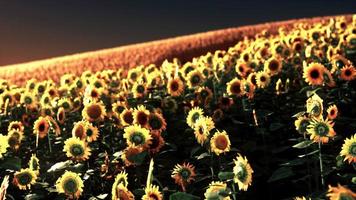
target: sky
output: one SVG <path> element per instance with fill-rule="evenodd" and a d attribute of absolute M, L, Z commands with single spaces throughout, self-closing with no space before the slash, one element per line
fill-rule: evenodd
<path fill-rule="evenodd" d="M 188 1 L 184 0 L 177 1 L 173 0 L 152 0 L 140 1 L 132 0 L 124 1 L 114 0 L 25 0 L 0 0 L 0 66 L 72 54 L 82 52 L 102 49 L 143 42 L 218 29 L 274 21 L 308 17 L 356 13 L 356 0 L 282 0 L 266 1 L 249 0 L 245 1 L 235 0 L 192 0 Z"/>

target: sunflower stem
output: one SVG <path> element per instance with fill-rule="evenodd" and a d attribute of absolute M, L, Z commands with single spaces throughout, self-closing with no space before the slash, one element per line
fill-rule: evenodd
<path fill-rule="evenodd" d="M 235 184 L 233 181 L 232 184 L 233 194 L 232 195 L 234 200 L 236 200 L 236 191 Z"/>
<path fill-rule="evenodd" d="M 320 140 L 318 144 L 319 150 L 319 160 L 320 168 L 321 184 L 323 188 L 325 185 L 324 175 L 323 166 L 322 156 L 321 147 L 321 142 Z"/>
<path fill-rule="evenodd" d="M 50 153 L 52 153 L 52 149 L 51 145 L 50 134 L 48 133 L 47 135 L 49 148 Z"/>

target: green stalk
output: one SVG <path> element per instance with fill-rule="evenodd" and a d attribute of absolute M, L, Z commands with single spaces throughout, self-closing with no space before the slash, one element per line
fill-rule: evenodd
<path fill-rule="evenodd" d="M 322 155 L 321 148 L 321 144 L 320 140 L 318 144 L 319 150 L 319 158 L 320 170 L 321 182 L 323 188 L 325 185 L 324 175 L 323 166 Z"/>

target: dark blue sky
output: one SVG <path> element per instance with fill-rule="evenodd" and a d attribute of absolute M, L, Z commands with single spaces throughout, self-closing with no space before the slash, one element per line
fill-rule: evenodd
<path fill-rule="evenodd" d="M 261 1 L 249 0 L 245 1 L 217 0 L 208 0 L 202 1 L 194 0 L 186 1 L 182 0 L 178 1 L 156 1 L 152 0 L 140 1 L 81 0 L 45 0 L 41 1 L 31 0 L 19 1 L 18 0 L 0 1 L 0 65 L 11 64 L 81 52 L 165 38 L 187 34 L 243 25 L 305 17 L 331 15 L 347 13 L 356 13 L 356 0 L 299 0 Z"/>

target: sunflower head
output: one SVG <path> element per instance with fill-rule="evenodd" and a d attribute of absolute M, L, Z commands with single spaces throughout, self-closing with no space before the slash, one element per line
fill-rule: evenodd
<path fill-rule="evenodd" d="M 151 112 L 148 118 L 148 128 L 153 132 L 158 132 L 160 133 L 166 129 L 166 126 L 167 124 L 164 118 L 161 113 L 155 112 L 152 113 Z"/>
<path fill-rule="evenodd" d="M 12 130 L 8 132 L 8 134 L 7 138 L 8 144 L 11 148 L 16 150 L 19 149 L 21 142 L 23 138 L 24 133 L 18 130 Z"/>
<path fill-rule="evenodd" d="M 349 81 L 354 80 L 356 77 L 356 70 L 353 66 L 349 65 L 351 66 L 343 66 L 345 67 L 341 68 L 340 73 L 340 77 L 342 80 Z"/>
<path fill-rule="evenodd" d="M 356 197 L 356 193 L 355 193 L 347 188 L 339 184 L 337 187 L 333 187 L 329 185 L 328 193 L 325 195 L 331 200 L 354 200 Z"/>
<path fill-rule="evenodd" d="M 87 120 L 85 121 L 93 122 L 102 121 L 104 118 L 106 114 L 105 108 L 103 104 L 104 103 L 98 102 L 91 102 L 87 104 L 86 104 L 82 112 L 83 119 Z"/>
<path fill-rule="evenodd" d="M 319 63 L 310 63 L 309 65 L 304 67 L 303 72 L 303 76 L 306 82 L 310 85 L 322 85 L 324 82 L 324 77 L 323 75 L 326 69 L 325 66 Z"/>
<path fill-rule="evenodd" d="M 178 164 L 174 167 L 171 177 L 175 180 L 175 183 L 179 185 L 185 190 L 185 186 L 194 180 L 195 176 L 196 176 L 195 172 L 195 168 L 192 164 L 188 163 L 183 163 L 182 165 Z"/>
<path fill-rule="evenodd" d="M 178 77 L 171 79 L 168 81 L 167 88 L 167 93 L 171 95 L 172 96 L 179 96 L 183 93 L 184 89 L 184 84 L 182 80 Z"/>
<path fill-rule="evenodd" d="M 335 119 L 338 115 L 338 109 L 336 105 L 331 105 L 327 110 L 328 115 L 328 119 L 332 119 L 331 120 Z"/>
<path fill-rule="evenodd" d="M 280 58 L 275 57 L 271 57 L 271 58 L 266 61 L 268 62 L 265 62 L 264 67 L 264 71 L 265 71 L 271 75 L 272 76 L 278 74 L 282 69 L 282 63 Z"/>
<path fill-rule="evenodd" d="M 19 189 L 24 190 L 29 189 L 31 186 L 32 185 L 36 183 L 37 177 L 36 173 L 32 170 L 28 168 L 24 169 L 19 170 L 21 171 L 15 172 L 13 182 Z"/>
<path fill-rule="evenodd" d="M 208 140 L 208 136 L 210 135 L 210 132 L 215 126 L 214 122 L 211 117 L 207 117 L 201 116 L 196 121 L 194 124 L 194 133 L 198 143 L 202 145 Z"/>
<path fill-rule="evenodd" d="M 332 122 L 327 119 L 325 120 L 321 118 L 319 119 L 313 119 L 310 123 L 307 128 L 307 131 L 310 135 L 310 139 L 315 141 L 313 142 L 317 142 L 326 143 L 330 140 L 328 139 L 331 138 L 335 136 L 335 131 L 334 131 Z"/>
<path fill-rule="evenodd" d="M 165 142 L 163 138 L 160 133 L 161 132 L 151 132 L 151 144 L 150 142 L 148 149 L 151 154 L 153 154 L 158 153 L 163 146 L 164 146 Z"/>
<path fill-rule="evenodd" d="M 308 113 L 312 116 L 316 118 L 318 118 L 322 117 L 323 111 L 323 99 L 322 99 L 315 93 L 314 95 L 309 98 L 308 99 L 306 103 L 307 113 Z"/>
<path fill-rule="evenodd" d="M 227 184 L 223 182 L 218 181 L 214 181 L 210 183 L 204 194 L 205 198 L 205 200 L 212 199 L 226 200 L 230 200 L 230 197 L 227 195 L 228 196 L 224 195 L 229 193 L 228 192 Z"/>
<path fill-rule="evenodd" d="M 56 117 L 57 119 L 60 124 L 64 124 L 66 117 L 66 113 L 64 108 L 60 107 L 57 112 Z"/>
<path fill-rule="evenodd" d="M 211 151 L 215 153 L 216 155 L 220 155 L 221 153 L 225 153 L 230 151 L 230 142 L 228 134 L 224 131 L 220 132 L 221 131 L 217 131 L 210 140 L 210 145 Z"/>
<path fill-rule="evenodd" d="M 241 88 L 241 80 L 237 79 L 239 78 L 236 78 L 232 79 L 229 83 L 228 81 L 226 91 L 229 96 L 234 96 L 239 97 L 243 95 L 243 90 Z"/>
<path fill-rule="evenodd" d="M 140 82 L 135 82 L 132 88 L 132 91 L 134 98 L 141 98 L 145 96 L 147 92 L 147 87 L 145 82 L 144 84 L 141 80 Z"/>
<path fill-rule="evenodd" d="M 349 138 L 346 138 L 344 141 L 344 145 L 343 143 L 342 149 L 340 153 L 340 155 L 345 157 L 344 160 L 345 161 L 347 160 L 350 164 L 352 163 L 356 163 L 356 134 L 355 134 Z"/>
<path fill-rule="evenodd" d="M 294 122 L 297 131 L 301 134 L 307 133 L 307 128 L 309 125 L 311 120 L 309 120 L 311 119 L 304 116 L 299 116 L 295 122 L 295 124 Z"/>
<path fill-rule="evenodd" d="M 189 88 L 193 88 L 197 86 L 198 86 L 203 83 L 204 79 L 204 77 L 202 73 L 197 69 L 196 69 L 192 71 L 187 74 L 187 84 Z"/>
<path fill-rule="evenodd" d="M 135 198 L 133 194 L 122 184 L 113 184 L 112 191 L 112 200 L 134 200 Z"/>
<path fill-rule="evenodd" d="M 73 128 L 72 131 L 72 136 L 75 137 L 76 137 L 82 140 L 85 140 L 87 135 L 87 130 L 86 121 L 80 121 L 75 123 Z"/>
<path fill-rule="evenodd" d="M 240 155 L 239 154 L 234 162 L 235 165 L 233 169 L 234 177 L 234 182 L 238 184 L 239 189 L 242 190 L 246 191 L 251 184 L 252 182 L 252 175 L 253 171 L 249 163 L 248 162 L 247 158 Z"/>
<path fill-rule="evenodd" d="M 17 121 L 14 121 L 10 122 L 10 123 L 8 127 L 8 131 L 13 130 L 18 130 L 23 132 L 24 131 L 24 127 L 22 123 L 23 122 Z"/>
<path fill-rule="evenodd" d="M 43 138 L 46 137 L 49 132 L 50 126 L 49 120 L 45 117 L 39 117 L 34 123 L 33 132 L 34 134 L 38 134 L 39 136 L 39 138 Z"/>
<path fill-rule="evenodd" d="M 256 83 L 257 87 L 261 88 L 265 88 L 269 85 L 270 81 L 270 79 L 271 79 L 269 74 L 268 73 L 264 71 L 261 71 L 256 74 Z"/>
<path fill-rule="evenodd" d="M 147 125 L 150 112 L 146 108 L 144 105 L 142 105 L 138 106 L 135 110 L 134 108 L 133 115 L 134 120 L 133 123 L 143 126 L 141 127 L 146 127 Z"/>
<path fill-rule="evenodd" d="M 133 124 L 134 119 L 133 114 L 133 110 L 129 108 L 125 108 L 120 115 L 120 117 L 122 120 L 122 124 L 125 126 Z"/>
<path fill-rule="evenodd" d="M 148 129 L 144 128 L 143 128 L 139 125 L 132 125 L 130 126 L 129 126 L 124 129 L 124 133 L 123 137 L 125 138 L 127 143 L 129 146 L 133 146 L 148 147 L 148 146 L 151 142 L 151 137 Z"/>
<path fill-rule="evenodd" d="M 73 198 L 79 198 L 83 190 L 84 185 L 82 180 L 79 175 L 79 174 L 69 171 L 66 171 L 56 182 L 56 189 L 58 193 L 63 193 Z"/>
<path fill-rule="evenodd" d="M 186 119 L 187 124 L 192 128 L 194 128 L 195 124 L 196 121 L 202 116 L 203 116 L 204 113 L 202 109 L 198 107 L 195 107 L 190 110 Z"/>
<path fill-rule="evenodd" d="M 71 137 L 73 138 L 69 138 L 63 143 L 65 144 L 64 147 L 63 151 L 66 152 L 67 157 L 72 159 L 76 161 L 83 161 L 88 159 L 91 154 L 91 150 L 84 141 L 83 141 L 76 137 Z"/>
<path fill-rule="evenodd" d="M 142 197 L 142 200 L 161 200 L 163 199 L 163 195 L 162 194 L 159 190 L 158 186 L 157 186 L 150 184 L 149 186 L 145 188 L 145 193 Z"/>
<path fill-rule="evenodd" d="M 99 129 L 89 122 L 86 122 L 86 137 L 87 135 L 86 139 L 88 143 L 89 142 L 97 141 L 97 140 L 99 136 Z"/>

